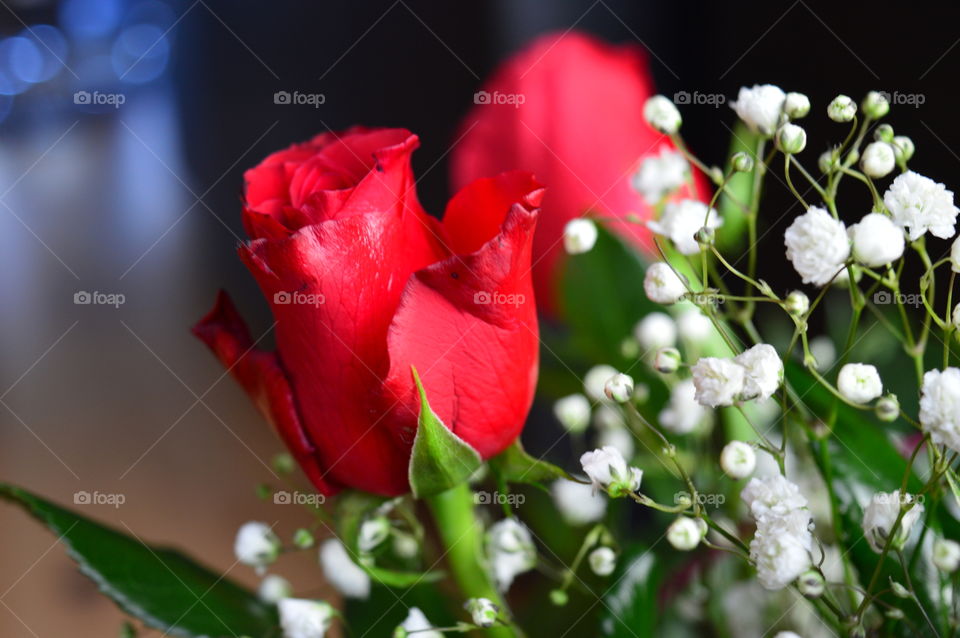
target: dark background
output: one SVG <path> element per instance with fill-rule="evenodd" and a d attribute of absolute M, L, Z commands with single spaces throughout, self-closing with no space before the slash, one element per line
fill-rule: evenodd
<path fill-rule="evenodd" d="M 0 5 L 0 413 L 0 476 L 69 504 L 78 490 L 125 495 L 123 507 L 89 506 L 86 512 L 152 540 L 187 545 L 233 577 L 255 584 L 251 570 L 232 567 L 232 533 L 245 519 L 279 520 L 287 533 L 302 521 L 254 499 L 255 483 L 273 478 L 265 464 L 278 446 L 265 424 L 187 328 L 209 308 L 217 287 L 229 288 L 258 337 L 271 323 L 266 305 L 234 253 L 242 232 L 238 213 L 243 171 L 269 152 L 322 131 L 356 124 L 405 126 L 422 136 L 415 164 L 427 210 L 440 211 L 448 195 L 446 165 L 456 127 L 483 78 L 507 55 L 541 32 L 577 28 L 617 42 L 641 42 L 649 49 L 659 91 L 722 94 L 732 101 L 740 85 L 768 82 L 809 94 L 814 112 L 803 122 L 810 139 L 801 159 L 814 171 L 817 155 L 847 132 L 823 116 L 826 104 L 839 91 L 859 99 L 869 89 L 922 97 L 923 105 L 896 104 L 888 121 L 916 142 L 915 169 L 956 189 L 960 184 L 956 77 L 960 54 L 960 7 L 920 3 L 762 3 L 511 0 L 464 3 L 405 0 L 382 2 L 73 0 L 58 3 L 33 0 Z M 115 632 L 120 615 L 78 574 L 52 539 L 12 508 L 0 507 L 0 636 L 104 636 Z M 710 163 L 722 161 L 735 116 L 727 106 L 686 105 L 683 132 L 690 146 Z M 762 244 L 766 278 L 782 288 L 799 283 L 782 258 L 781 230 L 799 210 L 781 184 L 772 179 L 763 213 L 772 233 Z M 74 293 L 93 290 L 126 295 L 120 308 L 74 305 Z M 123 106 L 91 108 L 73 102 L 76 90 L 123 94 Z M 15 39 L 39 25 L 53 25 L 57 31 L 40 30 L 63 63 Z M 322 595 L 315 568 L 291 565 L 298 594 Z M 325 94 L 321 107 L 273 104 L 279 90 Z M 842 202 L 843 216 L 854 220 L 867 211 L 867 198 Z"/>

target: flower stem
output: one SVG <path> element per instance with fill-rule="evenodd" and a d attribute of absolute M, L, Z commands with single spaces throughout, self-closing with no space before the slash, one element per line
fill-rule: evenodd
<path fill-rule="evenodd" d="M 443 545 L 447 562 L 459 587 L 465 598 L 487 598 L 500 608 L 504 614 L 509 615 L 504 600 L 489 576 L 488 570 L 481 560 L 483 553 L 483 526 L 475 516 L 473 494 L 465 483 L 449 490 L 425 499 L 434 517 Z M 518 638 L 512 626 L 496 625 L 484 631 L 484 635 L 499 638 Z"/>

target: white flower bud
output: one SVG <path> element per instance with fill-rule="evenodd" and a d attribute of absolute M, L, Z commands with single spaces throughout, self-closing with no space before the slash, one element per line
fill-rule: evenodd
<path fill-rule="evenodd" d="M 945 573 L 951 573 L 957 570 L 960 565 L 960 544 L 954 541 L 943 538 L 938 538 L 935 542 L 933 547 L 932 560 L 936 568 Z"/>
<path fill-rule="evenodd" d="M 281 541 L 267 524 L 260 522 L 247 522 L 239 528 L 235 541 L 234 551 L 238 561 L 261 570 L 266 566 L 274 562 L 280 553 Z"/>
<path fill-rule="evenodd" d="M 885 266 L 899 259 L 903 254 L 905 246 L 905 239 L 902 230 L 886 215 L 879 213 L 871 213 L 862 218 L 860 222 L 850 227 L 848 232 L 852 242 L 852 251 L 854 259 L 860 263 L 869 267 L 878 267 Z"/>
<path fill-rule="evenodd" d="M 821 172 L 826 175 L 837 171 L 839 167 L 838 157 L 835 150 L 830 150 L 822 153 L 818 159 L 818 167 Z"/>
<path fill-rule="evenodd" d="M 577 218 L 568 222 L 564 229 L 563 237 L 565 250 L 569 254 L 580 254 L 585 253 L 591 250 L 595 244 L 598 236 L 598 231 L 596 225 L 592 220 L 584 218 Z"/>
<path fill-rule="evenodd" d="M 676 344 L 678 329 L 676 323 L 670 315 L 660 312 L 651 312 L 634 326 L 634 336 L 644 353 L 663 347 L 669 347 Z"/>
<path fill-rule="evenodd" d="M 783 125 L 778 131 L 777 136 L 777 144 L 779 149 L 783 152 L 789 154 L 794 154 L 803 151 L 806 145 L 806 131 L 801 127 L 791 123 Z"/>
<path fill-rule="evenodd" d="M 950 260 L 951 262 L 951 269 L 953 272 L 960 273 L 960 237 L 959 237 L 953 241 L 951 248 Z"/>
<path fill-rule="evenodd" d="M 720 456 L 720 462 L 721 468 L 726 475 L 734 479 L 742 479 L 752 474 L 756 466 L 756 454 L 752 446 L 742 441 L 732 441 L 724 446 Z"/>
<path fill-rule="evenodd" d="M 804 94 L 797 92 L 788 92 L 785 97 L 783 110 L 789 119 L 794 120 L 805 117 L 810 112 L 810 102 L 808 97 Z"/>
<path fill-rule="evenodd" d="M 667 530 L 666 535 L 668 541 L 676 550 L 687 551 L 694 549 L 699 544 L 703 537 L 703 528 L 696 521 L 689 517 L 685 516 L 680 516 L 670 524 Z"/>
<path fill-rule="evenodd" d="M 370 552 L 377 547 L 389 537 L 391 527 L 389 520 L 385 517 L 381 516 L 377 516 L 364 521 L 361 525 L 358 537 L 358 548 L 360 552 L 365 553 Z"/>
<path fill-rule="evenodd" d="M 883 385 L 876 368 L 872 365 L 857 363 L 848 363 L 841 368 L 837 382 L 837 386 L 840 393 L 845 399 L 853 403 L 860 404 L 868 403 L 882 394 Z"/>
<path fill-rule="evenodd" d="M 300 549 L 310 549 L 315 543 L 315 537 L 310 531 L 304 528 L 299 528 L 294 534 L 292 539 L 294 546 Z"/>
<path fill-rule="evenodd" d="M 808 598 L 818 598 L 823 594 L 825 587 L 825 582 L 823 576 L 816 570 L 812 569 L 800 575 L 797 581 L 797 586 L 801 594 Z"/>
<path fill-rule="evenodd" d="M 644 106 L 643 115 L 648 124 L 657 131 L 670 135 L 675 134 L 679 129 L 682 123 L 682 119 L 678 110 L 672 101 L 663 95 L 655 95 L 647 100 Z"/>
<path fill-rule="evenodd" d="M 470 613 L 473 624 L 479 627 L 488 628 L 496 624 L 499 611 L 499 607 L 487 598 L 469 598 L 464 605 L 464 608 Z"/>
<path fill-rule="evenodd" d="M 892 144 L 895 136 L 893 127 L 890 125 L 885 123 L 877 126 L 874 132 L 874 139 L 877 141 Z"/>
<path fill-rule="evenodd" d="M 634 387 L 634 382 L 632 377 L 623 373 L 619 373 L 608 380 L 605 385 L 604 391 L 607 398 L 618 403 L 623 403 L 629 400 L 632 394 Z"/>
<path fill-rule="evenodd" d="M 900 405 L 897 396 L 893 394 L 887 394 L 878 400 L 875 407 L 875 414 L 881 421 L 888 422 L 893 422 L 899 417 L 900 411 Z"/>
<path fill-rule="evenodd" d="M 698 238 L 698 233 L 705 227 L 709 236 L 709 231 L 718 227 L 722 224 L 722 220 L 715 209 L 707 207 L 703 202 L 689 199 L 684 199 L 678 202 L 668 202 L 665 207 L 659 219 L 647 222 L 647 226 L 655 233 L 671 240 L 678 251 L 685 255 L 692 255 L 700 253 L 703 249 Z"/>
<path fill-rule="evenodd" d="M 738 172 L 751 172 L 754 167 L 754 160 L 748 153 L 741 151 L 734 154 L 731 160 L 731 164 L 733 169 Z"/>
<path fill-rule="evenodd" d="M 902 516 L 896 535 L 891 539 L 889 538 L 901 508 L 901 501 L 908 504 L 916 499 L 913 495 L 907 494 L 902 497 L 899 490 L 889 493 L 878 492 L 874 495 L 865 510 L 862 526 L 865 535 L 872 549 L 880 554 L 889 539 L 893 549 L 901 549 L 909 537 L 911 529 L 920 517 L 924 509 L 922 503 L 915 503 Z"/>
<path fill-rule="evenodd" d="M 499 589 L 506 593 L 516 576 L 536 567 L 537 557 L 536 549 L 529 529 L 515 518 L 507 518 L 494 523 L 488 531 L 486 545 L 488 557 Z"/>
<path fill-rule="evenodd" d="M 281 599 L 289 598 L 292 594 L 292 586 L 286 579 L 278 575 L 272 574 L 265 577 L 261 582 L 257 591 L 259 599 L 268 604 L 277 604 Z"/>
<path fill-rule="evenodd" d="M 663 374 L 670 374 L 676 372 L 679 368 L 682 362 L 682 358 L 679 351 L 673 347 L 666 347 L 658 350 L 655 356 L 653 365 L 654 369 Z"/>
<path fill-rule="evenodd" d="M 786 97 L 784 93 L 780 88 L 773 85 L 756 85 L 750 88 L 740 87 L 737 100 L 730 104 L 740 119 L 753 131 L 768 137 L 772 136 L 779 125 Z"/>
<path fill-rule="evenodd" d="M 829 118 L 836 122 L 848 122 L 852 120 L 856 114 L 857 108 L 856 104 L 850 97 L 840 94 L 828 105 L 827 113 Z"/>
<path fill-rule="evenodd" d="M 368 573 L 355 563 L 348 553 L 342 542 L 335 538 L 329 538 L 321 544 L 319 554 L 321 566 L 326 580 L 342 594 L 347 597 L 365 599 L 369 597 L 371 586 L 371 581 Z"/>
<path fill-rule="evenodd" d="M 892 141 L 892 143 L 897 161 L 903 163 L 908 162 L 914 154 L 915 150 L 915 146 L 911 138 L 904 136 L 895 136 Z"/>
<path fill-rule="evenodd" d="M 956 330 L 960 331 L 960 302 L 954 308 L 952 314 L 952 321 L 953 325 Z"/>
<path fill-rule="evenodd" d="M 611 446 L 607 446 L 585 453 L 581 456 L 580 461 L 584 471 L 591 480 L 595 487 L 607 489 L 613 496 L 621 496 L 639 489 L 642 479 L 642 470 L 628 466 L 622 454 L 615 448 Z"/>
<path fill-rule="evenodd" d="M 703 357 L 691 369 L 695 391 L 695 399 L 700 405 L 708 407 L 726 406 L 733 405 L 739 395 L 743 392 L 746 372 L 745 368 L 731 359 L 725 359 L 710 357 Z"/>
<path fill-rule="evenodd" d="M 891 579 L 890 582 L 892 593 L 896 596 L 900 598 L 907 599 L 912 597 L 909 591 L 900 583 Z"/>
<path fill-rule="evenodd" d="M 284 638 L 323 638 L 331 626 L 335 613 L 334 608 L 327 602 L 302 599 L 286 598 L 278 602 L 279 616 Z"/>
<path fill-rule="evenodd" d="M 791 315 L 799 317 L 804 315 L 808 312 L 810 305 L 809 297 L 803 292 L 798 290 L 794 290 L 787 295 L 785 302 L 785 308 Z"/>
<path fill-rule="evenodd" d="M 864 173 L 870 177 L 877 179 L 887 176 L 892 172 L 896 165 L 894 151 L 892 146 L 884 142 L 872 142 L 865 149 L 860 160 L 860 166 Z"/>
<path fill-rule="evenodd" d="M 589 554 L 588 561 L 591 569 L 593 573 L 599 576 L 608 576 L 613 573 L 616 567 L 616 554 L 610 547 L 598 547 Z"/>
<path fill-rule="evenodd" d="M 555 402 L 553 407 L 554 415 L 566 431 L 573 433 L 581 433 L 585 431 L 590 423 L 591 407 L 589 400 L 584 395 L 577 393 L 561 398 Z"/>
<path fill-rule="evenodd" d="M 666 305 L 673 304 L 680 300 L 687 291 L 686 286 L 675 271 L 666 262 L 655 262 L 648 267 L 644 279 L 644 289 L 648 298 L 652 301 Z"/>
<path fill-rule="evenodd" d="M 862 105 L 862 109 L 866 116 L 875 119 L 879 119 L 883 117 L 889 112 L 890 106 L 888 99 L 882 93 L 875 91 L 870 91 L 863 100 Z"/>
<path fill-rule="evenodd" d="M 395 630 L 393 638 L 412 636 L 416 638 L 444 638 L 443 634 L 438 631 L 432 630 L 433 625 L 422 611 L 417 607 L 410 607 L 406 618 L 399 627 Z"/>

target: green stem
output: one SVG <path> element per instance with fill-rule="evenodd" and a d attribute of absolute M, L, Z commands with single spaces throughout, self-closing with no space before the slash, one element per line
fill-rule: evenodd
<path fill-rule="evenodd" d="M 508 617 L 508 611 L 502 596 L 492 581 L 482 560 L 484 539 L 483 526 L 475 516 L 473 494 L 465 483 L 449 490 L 425 499 L 434 517 L 446 554 L 446 560 L 465 598 L 487 598 L 499 607 L 504 615 Z M 511 626 L 497 625 L 483 631 L 483 635 L 498 638 L 516 638 L 518 634 Z"/>

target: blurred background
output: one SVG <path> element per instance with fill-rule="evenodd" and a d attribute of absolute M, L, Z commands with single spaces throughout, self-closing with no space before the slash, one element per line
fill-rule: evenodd
<path fill-rule="evenodd" d="M 916 142 L 915 169 L 960 188 L 960 126 L 957 121 L 960 8 L 912 3 L 892 12 L 873 3 L 787 3 L 647 2 L 619 0 L 499 0 L 457 4 L 411 0 L 348 2 L 212 0 L 0 0 L 0 477 L 71 505 L 77 492 L 123 495 L 122 506 L 86 504 L 81 511 L 154 542 L 182 545 L 243 583 L 256 584 L 252 570 L 233 567 L 232 540 L 238 524 L 251 519 L 275 522 L 287 533 L 303 522 L 299 515 L 256 500 L 255 485 L 274 479 L 267 464 L 280 446 L 241 391 L 188 329 L 211 305 L 217 288 L 228 288 L 258 337 L 271 326 L 268 309 L 234 251 L 242 236 L 239 213 L 243 171 L 271 151 L 320 132 L 356 124 L 405 126 L 422 136 L 415 163 L 425 208 L 440 212 L 448 195 L 446 161 L 457 127 L 481 81 L 501 59 L 539 33 L 577 28 L 616 42 L 637 42 L 649 49 L 659 91 L 725 95 L 728 103 L 682 105 L 687 143 L 708 162 L 722 161 L 734 117 L 727 105 L 740 85 L 769 82 L 810 95 L 815 111 L 804 123 L 812 143 L 802 158 L 810 166 L 839 132 L 821 110 L 838 91 L 858 98 L 872 88 L 912 98 L 894 106 L 891 124 Z M 11 506 L 0 506 L 0 636 L 114 636 L 122 616 L 74 567 L 52 536 Z M 319 571 L 303 565 L 291 574 L 298 594 L 323 595 Z M 775 183 L 765 204 L 774 221 L 789 212 L 793 202 Z M 323 95 L 323 104 L 276 104 L 278 91 Z M 785 266 L 777 227 L 763 249 Z M 114 305 L 74 303 L 85 294 L 113 295 Z M 794 273 L 770 276 L 780 286 L 796 285 Z"/>

